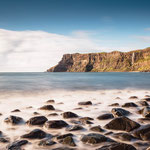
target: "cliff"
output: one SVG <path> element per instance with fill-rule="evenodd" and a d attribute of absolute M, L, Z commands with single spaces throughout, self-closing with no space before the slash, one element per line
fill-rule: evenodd
<path fill-rule="evenodd" d="M 138 50 L 127 52 L 123 52 L 115 51 L 108 53 L 103 52 L 101 53 L 78 54 L 80 53 L 73 54 L 65 54 L 60 62 L 55 66 L 47 70 L 49 72 L 119 72 L 138 71 L 149 72 L 150 70 L 150 48 L 147 48 L 142 50 Z"/>

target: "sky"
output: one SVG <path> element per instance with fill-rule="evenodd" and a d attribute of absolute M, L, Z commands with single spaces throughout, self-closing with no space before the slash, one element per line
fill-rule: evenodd
<path fill-rule="evenodd" d="M 142 49 L 150 46 L 150 0 L 0 0 L 0 69 L 1 72 L 42 72 L 55 65 L 59 62 L 63 54 L 70 53 L 89 53 L 118 50 L 123 52 L 138 49 Z"/>

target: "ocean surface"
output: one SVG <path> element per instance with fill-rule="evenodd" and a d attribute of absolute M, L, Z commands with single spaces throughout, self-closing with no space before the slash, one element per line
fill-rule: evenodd
<path fill-rule="evenodd" d="M 111 73 L 50 73 L 44 72 L 42 73 L 0 73 L 0 92 L 16 91 L 17 92 L 24 92 L 52 90 L 56 90 L 60 89 L 67 90 L 98 90 L 125 89 L 142 89 L 142 90 L 146 89 L 150 89 L 150 73 L 146 73 L 142 72 L 142 73 L 137 72 L 133 73 L 134 72 L 124 73 L 115 72 Z"/>

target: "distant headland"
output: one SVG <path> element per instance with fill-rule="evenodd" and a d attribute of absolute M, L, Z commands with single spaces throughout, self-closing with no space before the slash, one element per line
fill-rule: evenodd
<path fill-rule="evenodd" d="M 150 46 L 149 48 L 127 52 L 114 51 L 109 53 L 104 52 L 100 53 L 95 53 L 81 54 L 77 53 L 73 54 L 67 54 L 63 55 L 62 60 L 55 66 L 47 70 L 47 72 L 137 72 L 150 72 Z"/>

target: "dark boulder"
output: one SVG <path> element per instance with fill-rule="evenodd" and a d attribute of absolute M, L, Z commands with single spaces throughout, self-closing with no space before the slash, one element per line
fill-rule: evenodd
<path fill-rule="evenodd" d="M 120 108 L 113 108 L 111 111 L 114 117 L 126 116 L 130 114 L 130 112 L 124 109 Z"/>
<path fill-rule="evenodd" d="M 55 103 L 55 100 L 49 100 L 45 103 Z"/>
<path fill-rule="evenodd" d="M 121 133 L 115 133 L 112 135 L 114 138 L 119 139 L 123 141 L 132 141 L 137 139 L 137 138 L 128 133 L 123 132 Z"/>
<path fill-rule="evenodd" d="M 0 143 L 9 143 L 10 141 L 10 139 L 8 138 L 0 137 Z"/>
<path fill-rule="evenodd" d="M 48 116 L 58 116 L 58 114 L 56 113 L 50 113 L 52 114 L 48 114 Z"/>
<path fill-rule="evenodd" d="M 51 146 L 56 144 L 56 142 L 51 140 L 52 139 L 42 139 L 44 140 L 39 141 L 38 145 L 41 146 Z"/>
<path fill-rule="evenodd" d="M 92 105 L 92 102 L 90 101 L 87 101 L 83 102 L 79 102 L 78 105 Z"/>
<path fill-rule="evenodd" d="M 104 129 L 101 128 L 101 126 L 94 126 L 90 128 L 91 131 L 100 132 L 104 132 Z"/>
<path fill-rule="evenodd" d="M 129 99 L 138 99 L 138 97 L 136 96 L 130 96 Z"/>
<path fill-rule="evenodd" d="M 78 115 L 72 112 L 65 112 L 62 114 L 63 118 L 67 119 L 68 118 L 77 118 L 78 116 Z"/>
<path fill-rule="evenodd" d="M 20 117 L 14 116 L 10 116 L 4 120 L 4 122 L 9 123 L 13 124 L 11 125 L 16 125 L 22 123 L 23 121 L 24 120 Z"/>
<path fill-rule="evenodd" d="M 136 130 L 134 130 L 133 135 L 138 138 L 144 140 L 150 140 L 150 124 L 148 124 L 143 126 L 142 126 Z"/>
<path fill-rule="evenodd" d="M 71 133 L 66 134 L 60 135 L 56 137 L 58 141 L 59 140 L 63 139 L 69 136 L 72 136 L 70 137 L 75 136 Z"/>
<path fill-rule="evenodd" d="M 18 109 L 16 109 L 12 111 L 10 112 L 20 112 L 20 110 Z"/>
<path fill-rule="evenodd" d="M 76 146 L 76 145 L 72 137 L 73 136 L 68 136 L 59 141 L 61 143 L 66 145 L 73 146 L 73 147 Z"/>
<path fill-rule="evenodd" d="M 136 105 L 136 104 L 132 102 L 127 102 L 129 103 L 125 103 L 125 104 L 121 106 L 124 107 L 138 107 L 138 105 Z"/>
<path fill-rule="evenodd" d="M 139 125 L 141 124 L 136 123 L 138 122 L 133 121 L 126 117 L 122 116 L 122 117 L 115 118 L 112 120 L 107 124 L 105 126 L 106 129 L 117 130 L 121 130 L 129 132 L 141 126 Z"/>
<path fill-rule="evenodd" d="M 61 128 L 69 126 L 68 125 L 65 121 L 61 120 L 49 120 L 51 121 L 47 121 L 45 124 L 45 127 L 49 129 L 52 128 L 60 129 Z"/>
<path fill-rule="evenodd" d="M 43 125 L 48 119 L 44 116 L 38 116 L 30 118 L 27 122 L 27 124 L 32 125 Z"/>
<path fill-rule="evenodd" d="M 144 107 L 142 111 L 142 113 L 143 117 L 150 118 L 150 107 L 146 106 L 148 107 Z"/>
<path fill-rule="evenodd" d="M 102 148 L 95 149 L 98 150 L 135 150 L 137 149 L 133 146 L 129 144 L 121 143 L 113 143 L 111 144 L 110 144 L 100 147 Z"/>
<path fill-rule="evenodd" d="M 145 101 L 138 101 L 137 104 L 139 104 L 141 106 L 149 106 L 149 104 Z"/>
<path fill-rule="evenodd" d="M 81 139 L 82 142 L 86 144 L 96 144 L 104 142 L 115 142 L 113 140 L 103 135 L 94 133 L 89 133 L 91 134 L 84 135 Z"/>
<path fill-rule="evenodd" d="M 22 149 L 20 147 L 28 143 L 28 141 L 26 140 L 18 140 L 20 141 L 16 141 L 8 145 L 7 148 L 9 150 L 17 150 Z"/>
<path fill-rule="evenodd" d="M 110 104 L 109 106 L 119 106 L 119 103 L 112 103 L 114 104 Z"/>
<path fill-rule="evenodd" d="M 41 139 L 46 137 L 47 135 L 45 132 L 39 129 L 34 129 L 34 130 L 30 132 L 27 134 L 25 134 L 21 136 L 22 138 L 35 139 Z"/>
<path fill-rule="evenodd" d="M 55 108 L 51 105 L 45 105 L 43 106 L 38 109 L 43 110 L 47 110 L 52 111 L 50 110 L 55 110 Z"/>
<path fill-rule="evenodd" d="M 103 114 L 97 117 L 98 120 L 103 120 L 115 118 L 114 117 L 112 114 L 108 113 L 104 114 Z"/>
<path fill-rule="evenodd" d="M 84 129 L 82 126 L 78 125 L 74 125 L 72 126 L 71 126 L 67 128 L 66 127 L 66 131 L 76 131 Z"/>
<path fill-rule="evenodd" d="M 90 121 L 88 120 L 93 120 L 93 118 L 87 117 L 81 117 L 83 118 L 79 118 L 79 122 L 84 125 L 89 124 L 94 124 Z"/>

